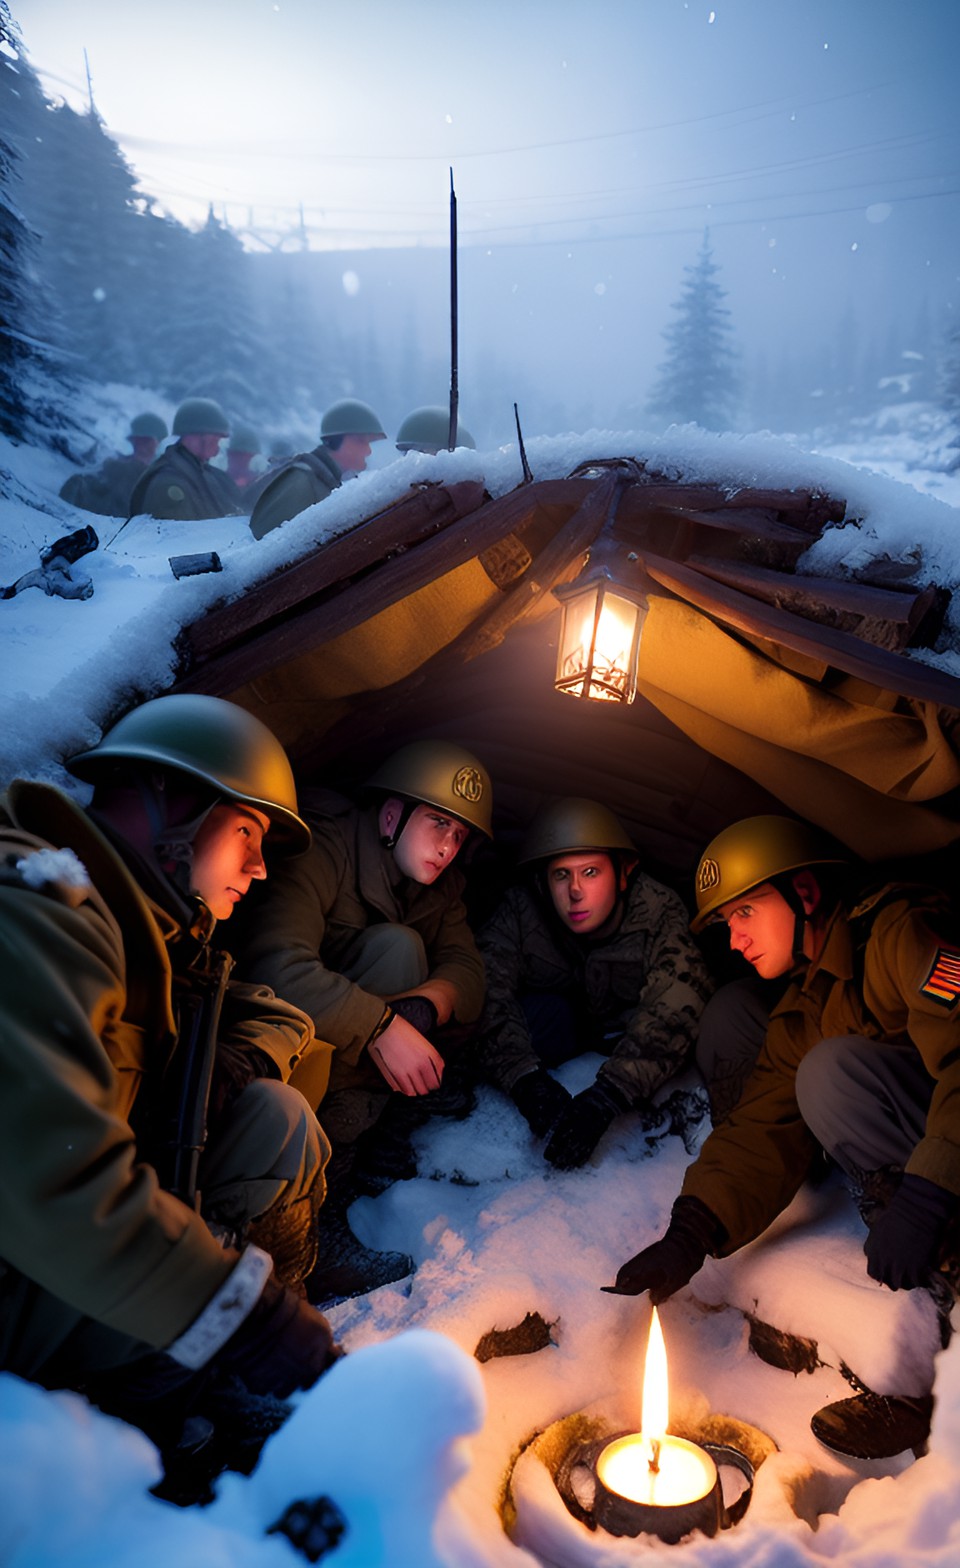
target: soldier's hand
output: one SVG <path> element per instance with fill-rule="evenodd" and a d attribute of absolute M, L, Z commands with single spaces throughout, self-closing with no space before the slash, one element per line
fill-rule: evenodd
<path fill-rule="evenodd" d="M 615 1285 L 600 1287 L 610 1293 L 634 1295 L 649 1291 L 651 1302 L 658 1305 L 686 1285 L 698 1271 L 721 1235 L 717 1217 L 697 1198 L 680 1196 L 675 1202 L 670 1224 L 663 1237 L 627 1261 L 619 1270 Z"/>
<path fill-rule="evenodd" d="M 869 1276 L 894 1290 L 913 1288 L 922 1284 L 938 1262 L 941 1241 L 948 1222 L 959 1206 L 957 1196 L 927 1179 L 911 1173 L 905 1173 L 898 1189 L 888 1206 L 874 1221 L 864 1244 Z"/>
<path fill-rule="evenodd" d="M 535 1137 L 545 1137 L 571 1103 L 571 1095 L 543 1066 L 523 1075 L 513 1086 L 510 1096 L 529 1126 Z"/>
<path fill-rule="evenodd" d="M 213 1363 L 239 1377 L 251 1392 L 286 1398 L 296 1390 L 309 1388 L 344 1352 L 335 1342 L 330 1325 L 320 1312 L 290 1289 L 282 1286 L 271 1276 L 250 1313 L 213 1359 Z"/>
<path fill-rule="evenodd" d="M 582 1166 L 592 1153 L 603 1134 L 616 1115 L 627 1109 L 627 1101 L 614 1087 L 598 1079 L 585 1090 L 571 1099 L 556 1125 L 544 1151 L 545 1160 L 558 1169 L 569 1170 Z"/>
<path fill-rule="evenodd" d="M 397 1013 L 387 1026 L 368 1048 L 369 1055 L 392 1089 L 409 1096 L 426 1094 L 438 1087 L 442 1079 L 444 1063 L 440 1054 L 426 1038 L 404 1018 Z"/>

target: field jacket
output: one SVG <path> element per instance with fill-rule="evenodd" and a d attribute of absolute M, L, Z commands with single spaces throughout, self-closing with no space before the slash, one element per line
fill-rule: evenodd
<path fill-rule="evenodd" d="M 129 516 L 147 514 L 161 520 L 187 521 L 209 519 L 242 514 L 243 508 L 240 493 L 226 472 L 200 460 L 179 442 L 162 453 L 145 471 L 134 487 L 129 504 Z"/>
<path fill-rule="evenodd" d="M 78 1311 L 111 1328 L 157 1347 L 166 1347 L 192 1323 L 232 1270 L 239 1254 L 220 1247 L 197 1212 L 160 1188 L 153 1168 L 140 1162 L 129 1118 L 169 1062 L 177 1042 L 169 944 L 180 929 L 167 913 L 148 900 L 111 844 L 67 796 L 50 786 L 16 780 L 0 808 L 0 965 L 3 975 L 0 1119 L 0 1268 L 15 1269 Z M 221 1037 L 254 1045 L 275 1062 L 278 1075 L 287 1078 L 313 1037 L 307 1018 L 268 993 L 230 984 Z"/>
<path fill-rule="evenodd" d="M 915 1046 L 935 1084 L 924 1133 L 906 1168 L 960 1196 L 960 923 L 942 895 L 913 887 L 889 884 L 873 891 L 848 913 L 840 909 L 829 924 L 820 956 L 795 978 L 773 1010 L 759 1059 L 732 1114 L 711 1133 L 684 1179 L 683 1192 L 696 1196 L 720 1219 L 728 1237 L 721 1250 L 725 1256 L 759 1235 L 792 1200 L 808 1172 L 817 1145 L 800 1114 L 795 1091 L 796 1071 L 805 1054 L 821 1040 L 850 1035 Z"/>
<path fill-rule="evenodd" d="M 250 527 L 255 538 L 260 538 L 312 505 L 327 498 L 342 482 L 342 472 L 332 453 L 321 445 L 312 451 L 301 454 L 291 460 L 260 492 L 252 509 Z"/>
<path fill-rule="evenodd" d="M 483 995 L 483 965 L 467 921 L 462 895 L 464 879 L 456 867 L 448 867 L 433 885 L 422 885 L 400 874 L 392 853 L 381 846 L 376 807 L 361 808 L 329 790 L 304 793 L 300 806 L 314 833 L 311 848 L 276 870 L 250 910 L 249 935 L 243 954 L 244 974 L 267 985 L 311 1016 L 318 1036 L 332 1043 L 339 1059 L 354 1066 L 384 1017 L 384 1001 L 348 979 L 343 972 L 359 935 L 375 923 L 386 921 L 411 927 L 425 943 L 430 978 L 448 980 L 456 989 L 455 1019 L 468 1024 L 479 1016 Z"/>

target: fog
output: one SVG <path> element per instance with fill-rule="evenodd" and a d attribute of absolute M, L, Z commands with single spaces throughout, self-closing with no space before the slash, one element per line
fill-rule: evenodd
<path fill-rule="evenodd" d="M 601 0 L 458 0 L 350 0 L 179 0 L 119 7 L 110 0 L 12 0 L 23 43 L 46 97 L 86 114 L 92 102 L 107 134 L 118 143 L 152 209 L 197 230 L 212 209 L 246 247 L 252 312 L 267 321 L 309 315 L 319 320 L 315 374 L 239 413 L 313 441 L 318 409 L 351 392 L 373 403 L 388 429 L 415 403 L 445 401 L 450 383 L 449 259 L 450 169 L 458 201 L 460 415 L 483 446 L 512 438 L 515 400 L 527 433 L 664 426 L 666 414 L 648 404 L 683 285 L 708 233 L 738 383 L 730 427 L 785 431 L 829 442 L 894 401 L 934 399 L 945 340 L 959 320 L 960 110 L 953 77 L 960 52 L 960 7 L 947 0 Z M 119 376 L 174 398 L 196 388 L 181 378 L 161 387 L 155 373 Z M 22 169 L 26 215 L 43 232 L 29 193 L 40 172 L 27 147 Z"/>

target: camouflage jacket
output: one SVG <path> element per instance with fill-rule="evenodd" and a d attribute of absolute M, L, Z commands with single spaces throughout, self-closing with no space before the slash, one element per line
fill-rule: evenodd
<path fill-rule="evenodd" d="M 528 885 L 512 887 L 477 937 L 487 971 L 487 993 L 480 1029 L 485 1068 L 498 1085 L 508 1092 L 520 1077 L 540 1065 L 519 1000 L 524 992 L 552 992 L 571 998 L 601 1027 L 607 1042 L 600 1044 L 600 1029 L 591 1030 L 582 1047 L 610 1053 L 598 1076 L 609 1081 L 635 1105 L 640 1105 L 686 1064 L 695 1041 L 700 1014 L 712 988 L 705 964 L 689 930 L 689 916 L 679 896 L 641 871 L 630 880 L 617 930 L 592 939 L 569 931 Z"/>
<path fill-rule="evenodd" d="M 255 538 L 260 538 L 312 505 L 327 498 L 342 482 L 342 472 L 333 454 L 322 445 L 310 452 L 300 454 L 279 471 L 259 493 L 252 508 L 250 527 Z"/>
<path fill-rule="evenodd" d="M 243 514 L 240 492 L 225 472 L 198 458 L 179 442 L 162 453 L 144 472 L 133 489 L 129 504 L 129 517 L 143 513 L 162 520 L 191 521 Z"/>
<path fill-rule="evenodd" d="M 722 1221 L 727 1237 L 721 1253 L 730 1253 L 762 1233 L 798 1192 L 816 1151 L 815 1141 L 800 1115 L 795 1092 L 796 1069 L 808 1051 L 821 1040 L 851 1035 L 915 1046 L 935 1084 L 924 1132 L 906 1168 L 960 1195 L 960 923 L 942 893 L 892 884 L 872 892 L 847 913 L 840 909 L 829 924 L 821 953 L 790 985 L 773 1010 L 758 1061 L 734 1110 L 710 1135 L 684 1179 L 683 1192 L 696 1196 Z"/>

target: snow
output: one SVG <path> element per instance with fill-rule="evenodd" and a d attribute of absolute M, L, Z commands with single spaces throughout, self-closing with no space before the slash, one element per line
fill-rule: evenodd
<path fill-rule="evenodd" d="M 296 1407 L 250 1477 L 226 1475 L 208 1509 L 179 1510 L 148 1495 L 159 1465 L 148 1439 L 69 1394 L 48 1393 L 8 1375 L 0 1376 L 0 1563 L 5 1568 L 289 1568 L 303 1559 L 271 1527 L 292 1500 L 330 1495 L 348 1522 L 343 1540 L 321 1560 L 332 1568 L 601 1568 L 673 1562 L 692 1568 L 806 1568 L 827 1561 L 842 1568 L 954 1568 L 960 1549 L 960 1349 L 940 1350 L 933 1307 L 924 1292 L 890 1293 L 866 1277 L 860 1221 L 839 1185 L 804 1190 L 770 1232 L 729 1260 L 711 1261 L 661 1312 L 671 1375 L 671 1423 L 693 1424 L 716 1412 L 759 1428 L 778 1449 L 760 1467 L 744 1522 L 709 1541 L 697 1535 L 674 1547 L 592 1533 L 570 1516 L 529 1439 L 563 1417 L 583 1411 L 638 1426 L 648 1302 L 602 1293 L 624 1260 L 661 1233 L 690 1155 L 668 1118 L 646 1134 L 632 1114 L 615 1121 L 584 1170 L 552 1172 L 513 1105 L 488 1088 L 466 1122 L 438 1121 L 417 1133 L 419 1176 L 353 1205 L 350 1222 L 368 1245 L 411 1252 L 418 1264 L 414 1277 L 329 1312 L 348 1354 Z M 481 479 L 495 496 L 520 481 L 517 450 L 407 457 L 367 474 L 258 544 L 242 519 L 180 526 L 137 519 L 109 542 L 121 520 L 95 519 L 102 547 L 83 561 L 95 585 L 92 599 L 66 602 L 30 589 L 0 605 L 5 646 L 0 777 L 22 772 L 68 784 L 59 759 L 96 739 L 102 722 L 130 700 L 162 691 L 175 671 L 174 639 L 182 622 L 385 506 L 421 478 Z M 604 432 L 530 440 L 526 448 L 536 479 L 561 476 L 582 460 L 635 453 L 670 472 L 737 485 L 816 484 L 845 497 L 859 522 L 828 532 L 802 566 L 843 573 L 862 559 L 864 541 L 900 560 L 922 551 L 922 580 L 960 581 L 957 477 L 916 467 L 908 443 L 889 436 L 856 467 L 836 451 L 813 454 L 775 436 L 721 437 L 686 427 L 657 435 Z M 937 1400 L 929 1454 L 875 1463 L 842 1460 L 817 1444 L 808 1422 L 820 1405 L 850 1394 L 841 1363 L 879 1391 L 922 1392 L 935 1376 Z M 38 549 L 90 519 L 55 499 L 68 468 L 64 457 L 5 444 L 0 450 L 10 495 L 0 523 L 0 578 L 7 583 L 38 564 Z M 750 1351 L 748 1315 L 817 1343 L 819 1365 L 797 1375 L 768 1365 Z M 531 1312 L 549 1324 L 552 1343 L 535 1352 L 477 1363 L 473 1353 L 484 1334 L 518 1324 Z M 215 548 L 223 573 L 174 580 L 168 556 Z M 585 1056 L 557 1073 L 573 1091 L 592 1079 L 598 1060 Z M 518 1516 L 512 1540 L 501 1523 L 500 1505 L 510 1475 Z M 954 632 L 932 660 L 952 668 Z M 912 484 L 879 469 L 900 467 Z"/>

